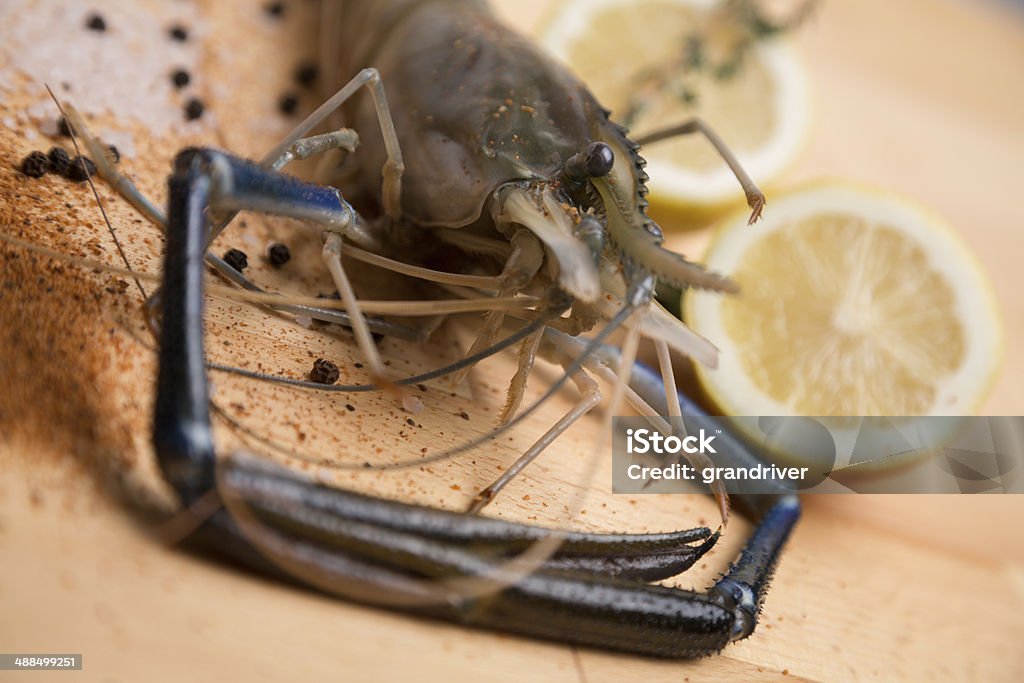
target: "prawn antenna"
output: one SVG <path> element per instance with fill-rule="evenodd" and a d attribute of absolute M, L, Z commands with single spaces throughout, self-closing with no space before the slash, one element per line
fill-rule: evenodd
<path fill-rule="evenodd" d="M 563 372 L 539 398 L 506 423 L 497 426 L 488 433 L 447 450 L 424 457 L 378 465 L 371 464 L 367 468 L 365 464 L 358 465 L 358 469 L 390 470 L 406 469 L 444 460 L 473 449 L 499 436 L 515 427 L 539 409 L 561 389 L 571 377 L 581 370 L 587 359 L 602 347 L 609 336 L 623 325 L 628 318 L 639 308 L 635 303 L 626 303 L 605 326 L 602 330 L 587 342 L 579 357 L 574 359 Z M 336 466 L 343 469 L 356 469 L 354 465 Z"/>
<path fill-rule="evenodd" d="M 111 222 L 106 212 L 93 180 L 92 175 L 87 165 L 82 163 L 86 178 L 109 233 L 127 270 L 132 273 L 132 278 L 144 301 L 149 300 L 146 291 L 132 266 Z M 55 104 L 63 120 L 68 123 L 68 131 L 77 156 L 81 158 L 82 154 L 74 127 L 71 123 L 64 108 L 48 84 L 44 82 L 44 86 Z"/>
<path fill-rule="evenodd" d="M 447 365 L 426 372 L 393 381 L 396 386 L 409 386 L 437 379 L 474 365 L 508 348 L 541 329 L 548 323 L 562 313 L 565 309 L 554 309 L 539 316 L 525 326 L 496 343 Z M 310 381 L 272 375 L 228 365 L 209 362 L 207 368 L 252 379 L 287 386 L 331 393 L 353 393 L 381 391 L 384 387 L 374 383 L 351 385 L 326 385 Z"/>

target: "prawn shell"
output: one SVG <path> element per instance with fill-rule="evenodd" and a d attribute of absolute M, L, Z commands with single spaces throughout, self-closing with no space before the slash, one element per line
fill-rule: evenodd
<path fill-rule="evenodd" d="M 518 181 L 554 179 L 567 158 L 585 148 L 589 142 L 607 136 L 608 117 L 592 94 L 571 74 L 521 36 L 506 29 L 482 3 L 439 1 L 414 3 L 374 3 L 362 8 L 360 21 L 388 27 L 381 41 L 363 46 L 349 62 L 353 73 L 342 72 L 343 81 L 365 66 L 372 65 L 381 73 L 405 162 L 401 205 L 405 218 L 418 225 L 457 228 L 477 221 L 488 198 L 502 185 Z M 370 96 L 363 94 L 346 113 L 346 122 L 365 132 L 358 155 L 362 177 L 373 177 L 372 169 L 380 169 L 386 157 Z M 365 190 L 379 197 L 379 187 Z"/>

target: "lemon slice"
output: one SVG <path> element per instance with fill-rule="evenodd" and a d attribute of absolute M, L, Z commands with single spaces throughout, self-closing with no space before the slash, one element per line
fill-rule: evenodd
<path fill-rule="evenodd" d="M 752 178 L 763 186 L 768 185 L 798 154 L 809 119 L 807 79 L 795 54 L 779 40 L 757 42 L 733 75 L 719 79 L 708 69 L 685 70 L 680 59 L 690 36 L 710 36 L 711 11 L 722 3 L 710 0 L 578 0 L 560 4 L 543 25 L 539 39 L 552 54 L 570 67 L 591 89 L 617 122 L 629 124 L 633 138 L 700 116 L 715 129 L 736 154 Z M 709 143 L 696 134 L 650 144 L 641 151 L 649 163 L 651 203 L 655 215 L 668 215 L 690 222 L 703 221 L 744 198 L 737 181 Z M 638 100 L 639 84 L 652 73 L 670 79 Z M 639 101 L 644 104 L 636 116 L 629 116 Z M 665 64 L 679 67 L 665 74 Z"/>
<path fill-rule="evenodd" d="M 718 369 L 698 368 L 706 393 L 726 414 L 746 416 L 883 416 L 966 415 L 978 409 L 996 374 L 1002 352 L 1002 333 L 993 291 L 983 271 L 956 234 L 938 218 L 904 200 L 880 191 L 833 181 L 772 198 L 761 223 L 749 228 L 745 214 L 730 219 L 718 230 L 705 260 L 710 268 L 733 276 L 741 288 L 739 295 L 725 297 L 692 291 L 684 299 L 684 315 L 690 327 L 722 348 Z"/>

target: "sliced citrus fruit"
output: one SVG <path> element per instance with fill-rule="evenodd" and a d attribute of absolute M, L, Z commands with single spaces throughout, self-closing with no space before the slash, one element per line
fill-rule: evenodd
<path fill-rule="evenodd" d="M 725 4 L 710 0 L 577 0 L 560 4 L 543 24 L 539 40 L 559 59 L 566 63 L 592 90 L 616 121 L 629 127 L 634 138 L 699 116 L 712 126 L 736 154 L 750 175 L 761 185 L 768 185 L 798 154 L 808 120 L 807 81 L 798 58 L 778 39 L 756 41 L 740 59 L 718 44 L 729 44 L 733 37 L 716 10 Z M 737 181 L 709 143 L 695 134 L 650 144 L 641 151 L 649 163 L 651 202 L 655 216 L 668 214 L 692 222 L 704 220 L 730 205 L 744 201 Z"/>
<path fill-rule="evenodd" d="M 982 269 L 956 234 L 935 216 L 903 199 L 876 190 L 830 181 L 772 198 L 761 224 L 749 228 L 746 215 L 737 215 L 720 226 L 705 258 L 709 268 L 729 274 L 740 286 L 739 295 L 723 297 L 694 291 L 684 297 L 684 315 L 689 326 L 721 347 L 719 368 L 697 370 L 709 396 L 726 414 L 748 416 L 859 416 L 966 415 L 978 409 L 995 376 L 1002 353 L 1001 328 L 993 291 Z"/>

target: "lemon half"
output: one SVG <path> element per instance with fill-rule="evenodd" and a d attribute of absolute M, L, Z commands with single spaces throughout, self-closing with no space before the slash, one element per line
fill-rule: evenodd
<path fill-rule="evenodd" d="M 995 377 L 1002 354 L 1002 333 L 994 293 L 981 267 L 955 233 L 937 217 L 907 201 L 878 190 L 833 181 L 772 198 L 761 223 L 748 227 L 745 212 L 725 222 L 717 232 L 705 260 L 709 268 L 729 274 L 742 288 L 738 295 L 725 297 L 694 291 L 684 297 L 684 316 L 692 328 L 722 348 L 718 369 L 698 368 L 707 395 L 728 415 L 880 416 L 965 415 L 978 409 Z"/>
<path fill-rule="evenodd" d="M 797 57 L 781 40 L 757 42 L 734 75 L 721 79 L 701 71 L 686 79 L 686 87 L 697 99 L 688 104 L 675 89 L 644 98 L 645 106 L 630 125 L 632 138 L 700 116 L 724 139 L 756 182 L 767 186 L 790 164 L 801 148 L 809 117 L 807 78 Z M 560 4 L 539 32 L 542 44 L 584 81 L 619 124 L 635 99 L 640 76 L 678 60 L 688 37 L 704 29 L 717 2 L 709 0 L 577 0 Z M 641 151 L 649 163 L 651 203 L 655 216 L 666 215 L 691 223 L 703 221 L 744 198 L 738 182 L 708 141 L 695 134 L 650 144 Z"/>

